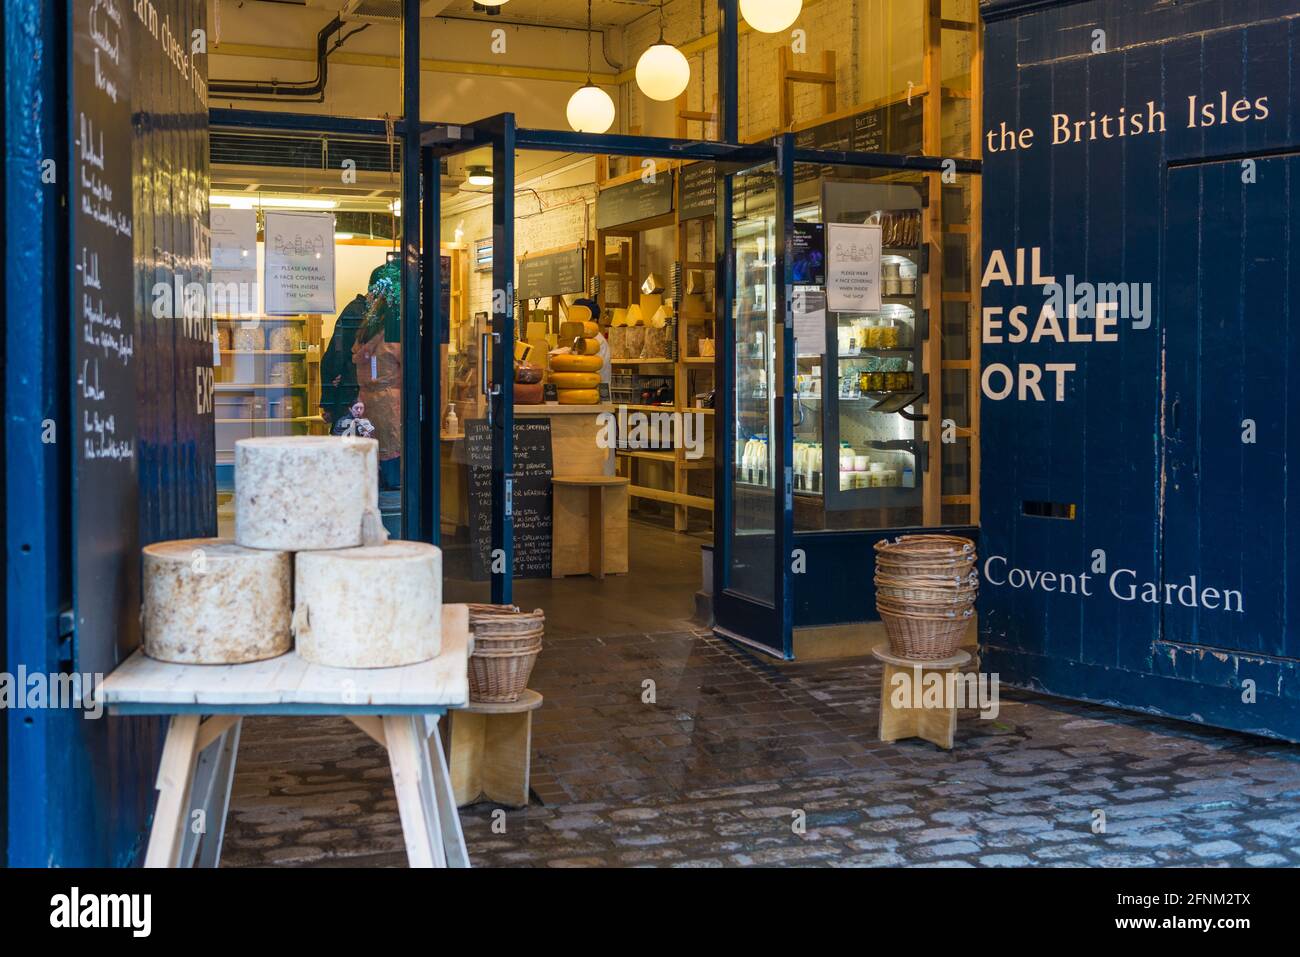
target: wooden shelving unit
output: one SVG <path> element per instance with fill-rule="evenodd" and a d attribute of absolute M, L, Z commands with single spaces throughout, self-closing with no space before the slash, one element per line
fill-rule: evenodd
<path fill-rule="evenodd" d="M 680 220 L 681 178 L 677 177 L 672 213 L 597 231 L 595 250 L 595 273 L 601 280 L 602 304 L 607 311 L 639 302 L 642 254 L 648 243 L 646 233 L 657 230 L 671 230 L 671 237 L 665 245 L 671 249 L 671 261 L 655 265 L 653 270 L 667 285 L 671 280 L 671 266 L 677 265 L 683 294 L 689 272 L 705 272 L 709 278 L 709 302 L 714 292 L 711 278 L 715 268 L 712 258 L 712 220 Z M 673 506 L 674 528 L 681 533 L 688 529 L 691 508 L 709 513 L 711 521 L 713 508 L 712 489 L 706 495 L 691 492 L 691 474 L 705 470 L 712 472 L 712 424 L 709 418 L 703 437 L 707 454 L 699 460 L 689 459 L 681 441 L 673 450 L 617 450 L 618 473 L 629 478 L 630 496 Z M 714 366 L 715 357 L 692 354 L 688 327 L 693 319 L 703 323 L 711 339 L 714 313 L 684 314 L 679 301 L 674 301 L 676 359 L 632 358 L 611 359 L 613 370 L 635 370 L 644 376 L 659 371 L 674 384 L 672 405 L 626 404 L 629 411 L 711 415 L 714 409 L 694 409 L 694 393 L 713 390 L 713 376 L 704 388 L 694 385 L 695 377 Z M 634 165 L 631 172 L 615 178 L 605 178 L 600 189 L 610 189 L 642 177 L 644 170 Z M 679 171 L 682 165 L 674 161 L 656 160 L 656 176 Z M 709 247 L 696 258 L 691 257 L 692 242 Z"/>

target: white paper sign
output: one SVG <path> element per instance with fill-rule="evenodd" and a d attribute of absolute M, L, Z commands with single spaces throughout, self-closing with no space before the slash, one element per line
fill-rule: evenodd
<path fill-rule="evenodd" d="M 257 237 L 257 219 L 255 210 L 213 208 L 210 215 L 211 229 L 212 282 L 215 288 L 211 305 L 214 316 L 253 315 L 258 314 Z"/>
<path fill-rule="evenodd" d="M 831 311 L 873 313 L 881 310 L 881 272 L 882 228 L 878 225 L 827 224 L 827 306 Z"/>
<path fill-rule="evenodd" d="M 335 252 L 334 239 L 335 219 L 332 213 L 301 213 L 265 212 L 264 312 L 268 315 L 295 315 L 303 313 L 335 313 Z"/>
<path fill-rule="evenodd" d="M 793 295 L 793 318 L 797 355 L 801 357 L 825 355 L 826 350 L 826 294 L 818 290 L 797 287 Z"/>

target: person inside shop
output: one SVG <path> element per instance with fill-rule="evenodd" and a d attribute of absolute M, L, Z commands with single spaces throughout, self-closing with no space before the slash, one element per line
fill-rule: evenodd
<path fill-rule="evenodd" d="M 336 320 L 329 343 L 321 359 L 321 391 L 320 408 L 322 416 L 330 425 L 333 432 L 335 423 L 347 416 L 358 395 L 356 369 L 352 356 L 352 348 L 367 307 L 366 295 L 358 293 L 354 299 L 346 305 Z"/>
<path fill-rule="evenodd" d="M 386 329 L 396 327 L 400 314 L 401 274 L 399 261 L 394 257 L 374 270 L 370 276 L 365 312 L 352 345 L 352 357 L 360 402 L 363 406 L 363 416 L 373 427 L 379 446 L 380 489 L 393 490 L 401 487 L 401 387 L 402 379 L 401 344 L 387 341 Z"/>
<path fill-rule="evenodd" d="M 365 403 L 358 399 L 351 406 L 348 413 L 335 419 L 331 432 L 334 436 L 353 436 L 365 438 L 374 438 L 376 431 L 374 425 L 365 415 Z"/>

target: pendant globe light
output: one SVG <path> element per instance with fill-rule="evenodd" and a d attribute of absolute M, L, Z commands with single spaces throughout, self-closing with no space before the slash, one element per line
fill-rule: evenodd
<path fill-rule="evenodd" d="M 587 53 L 588 64 L 587 83 L 574 92 L 567 105 L 566 114 L 571 127 L 577 132 L 602 134 L 612 126 L 615 116 L 615 106 L 608 94 L 593 83 L 591 77 L 591 46 L 592 0 L 588 0 Z"/>
<path fill-rule="evenodd" d="M 797 20 L 802 10 L 803 0 L 740 0 L 739 4 L 741 16 L 755 30 L 764 33 L 777 33 L 786 30 Z"/>
<path fill-rule="evenodd" d="M 488 7 L 499 7 L 504 5 L 509 0 L 474 0 L 478 5 Z"/>
<path fill-rule="evenodd" d="M 642 54 L 636 66 L 636 84 L 646 96 L 657 101 L 668 101 L 676 99 L 685 90 L 690 78 L 690 68 L 686 57 L 676 48 L 665 41 L 664 34 L 665 21 L 663 0 L 660 1 L 660 33 L 658 41 Z"/>

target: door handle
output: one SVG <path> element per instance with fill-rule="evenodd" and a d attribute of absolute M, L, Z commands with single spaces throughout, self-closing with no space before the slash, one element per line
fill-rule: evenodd
<path fill-rule="evenodd" d="M 1170 417 L 1171 434 L 1176 438 L 1180 438 L 1180 415 L 1179 415 L 1181 400 L 1176 397 L 1171 404 Z"/>
<path fill-rule="evenodd" d="M 490 360 L 489 355 L 490 351 L 499 338 L 496 332 L 484 332 L 481 337 L 480 352 L 480 373 L 481 391 L 487 400 L 485 404 L 487 424 L 491 427 L 493 420 L 493 414 L 494 398 L 500 393 L 500 386 L 489 381 Z"/>

